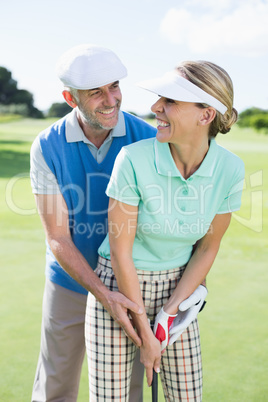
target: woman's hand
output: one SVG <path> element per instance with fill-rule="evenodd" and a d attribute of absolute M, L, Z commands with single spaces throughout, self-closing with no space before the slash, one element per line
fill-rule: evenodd
<path fill-rule="evenodd" d="M 208 292 L 206 287 L 203 285 L 199 285 L 199 287 L 185 300 L 179 305 L 179 309 L 177 317 L 174 320 L 171 328 L 169 331 L 170 338 L 169 341 L 169 345 L 172 345 L 188 327 L 197 317 L 198 313 L 202 310 L 206 302 L 205 301 Z"/>
<path fill-rule="evenodd" d="M 136 336 L 140 338 L 142 344 L 140 348 L 141 354 L 141 361 L 145 366 L 148 385 L 151 386 L 153 375 L 153 368 L 156 372 L 160 372 L 161 349 L 159 341 L 155 337 L 148 322 L 148 318 L 145 310 L 138 277 L 136 269 L 133 261 L 132 254 L 133 245 L 136 233 L 138 210 L 138 206 L 131 206 L 110 198 L 109 211 L 109 238 L 111 254 L 111 259 L 113 270 L 115 274 L 119 291 L 135 304 L 135 306 L 140 306 L 142 313 L 132 308 L 132 311 L 128 310 L 132 317 L 133 324 L 137 331 Z"/>
<path fill-rule="evenodd" d="M 154 336 L 152 331 L 151 330 L 151 335 L 145 341 L 143 338 L 143 342 L 141 347 L 140 348 L 140 360 L 141 362 L 144 366 L 146 371 L 146 375 L 148 386 L 151 386 L 153 377 L 153 370 L 157 373 L 161 372 L 160 371 L 161 353 L 161 346 L 159 341 Z"/>
<path fill-rule="evenodd" d="M 173 322 L 177 315 L 171 315 L 164 311 L 164 310 L 163 306 L 162 308 L 157 315 L 155 319 L 154 330 L 155 337 L 160 341 L 161 348 L 161 352 L 164 353 L 166 347 L 169 343 L 169 330 Z"/>

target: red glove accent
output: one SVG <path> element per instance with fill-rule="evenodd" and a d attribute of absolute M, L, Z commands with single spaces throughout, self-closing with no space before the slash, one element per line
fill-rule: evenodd
<path fill-rule="evenodd" d="M 161 352 L 165 349 L 168 344 L 169 340 L 169 330 L 176 316 L 177 315 L 170 315 L 164 312 L 163 308 L 162 308 L 156 317 L 154 327 L 154 331 L 156 338 L 160 341 L 161 345 Z"/>
<path fill-rule="evenodd" d="M 161 343 L 166 340 L 166 334 L 165 330 L 161 324 L 159 323 L 158 323 L 155 335 L 156 337 L 160 342 Z M 170 316 L 167 323 L 168 325 L 168 330 L 169 330 L 171 325 L 175 318 L 176 317 Z M 168 341 L 169 339 L 169 334 L 168 336 Z"/>

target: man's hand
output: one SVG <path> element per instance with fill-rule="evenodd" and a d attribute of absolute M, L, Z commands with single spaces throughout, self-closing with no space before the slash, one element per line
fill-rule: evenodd
<path fill-rule="evenodd" d="M 155 319 L 154 330 L 155 337 L 160 341 L 161 347 L 161 352 L 163 352 L 169 342 L 169 331 L 171 325 L 172 325 L 174 318 L 175 320 L 176 315 L 170 315 L 166 313 L 162 307 L 160 311 L 157 315 Z"/>
<path fill-rule="evenodd" d="M 136 314 L 142 314 L 143 312 L 142 308 L 137 304 L 133 302 L 119 292 L 113 291 L 109 291 L 106 300 L 108 302 L 103 302 L 103 305 L 109 313 L 118 323 L 122 328 L 126 334 L 132 341 L 137 347 L 140 347 L 142 343 L 140 338 L 136 332 L 134 328 L 128 315 L 128 310 L 129 310 Z"/>
<path fill-rule="evenodd" d="M 169 344 L 173 344 L 185 330 L 196 318 L 202 307 L 204 307 L 206 297 L 208 292 L 206 287 L 200 284 L 197 289 L 185 300 L 179 305 L 179 311 L 177 317 L 174 319 L 173 324 L 169 332 L 170 337 Z"/>

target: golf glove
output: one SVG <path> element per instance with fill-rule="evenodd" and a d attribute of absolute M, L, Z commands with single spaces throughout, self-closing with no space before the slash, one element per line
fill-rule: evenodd
<path fill-rule="evenodd" d="M 156 317 L 154 327 L 154 333 L 156 337 L 160 342 L 161 346 L 161 352 L 165 349 L 169 342 L 169 330 L 171 325 L 176 316 L 177 315 L 170 315 L 166 313 L 162 307 Z"/>
<path fill-rule="evenodd" d="M 173 344 L 185 330 L 196 318 L 198 314 L 204 307 L 206 302 L 205 301 L 208 292 L 206 287 L 200 284 L 197 289 L 185 300 L 179 305 L 179 310 L 177 315 L 173 322 L 173 324 L 169 332 L 170 337 L 169 344 Z"/>

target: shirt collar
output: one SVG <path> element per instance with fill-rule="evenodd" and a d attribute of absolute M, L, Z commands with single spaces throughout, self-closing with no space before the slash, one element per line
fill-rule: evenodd
<path fill-rule="evenodd" d="M 210 177 L 212 176 L 215 169 L 216 161 L 217 163 L 218 146 L 215 140 L 216 139 L 211 139 L 209 149 L 204 159 L 199 168 L 193 175 L 193 176 L 197 176 Z"/>
<path fill-rule="evenodd" d="M 86 137 L 83 132 L 83 131 L 80 126 L 77 117 L 76 111 L 74 108 L 73 111 L 67 116 L 66 123 L 66 140 L 68 143 L 77 142 L 83 141 L 84 143 L 91 144 L 91 143 Z M 120 109 L 118 117 L 118 122 L 114 129 L 112 129 L 109 135 L 109 137 L 119 137 L 124 136 L 126 135 L 125 122 L 123 113 Z"/>
<path fill-rule="evenodd" d="M 175 163 L 171 154 L 169 144 L 167 143 L 160 143 L 156 138 L 154 143 L 155 155 L 155 163 L 157 171 L 159 174 L 167 176 L 175 176 L 179 177 L 183 180 L 185 180 L 182 176 Z M 208 177 L 212 176 L 216 162 L 217 156 L 218 146 L 214 138 L 210 143 L 209 149 L 203 161 L 198 169 L 192 176 L 199 176 Z"/>

